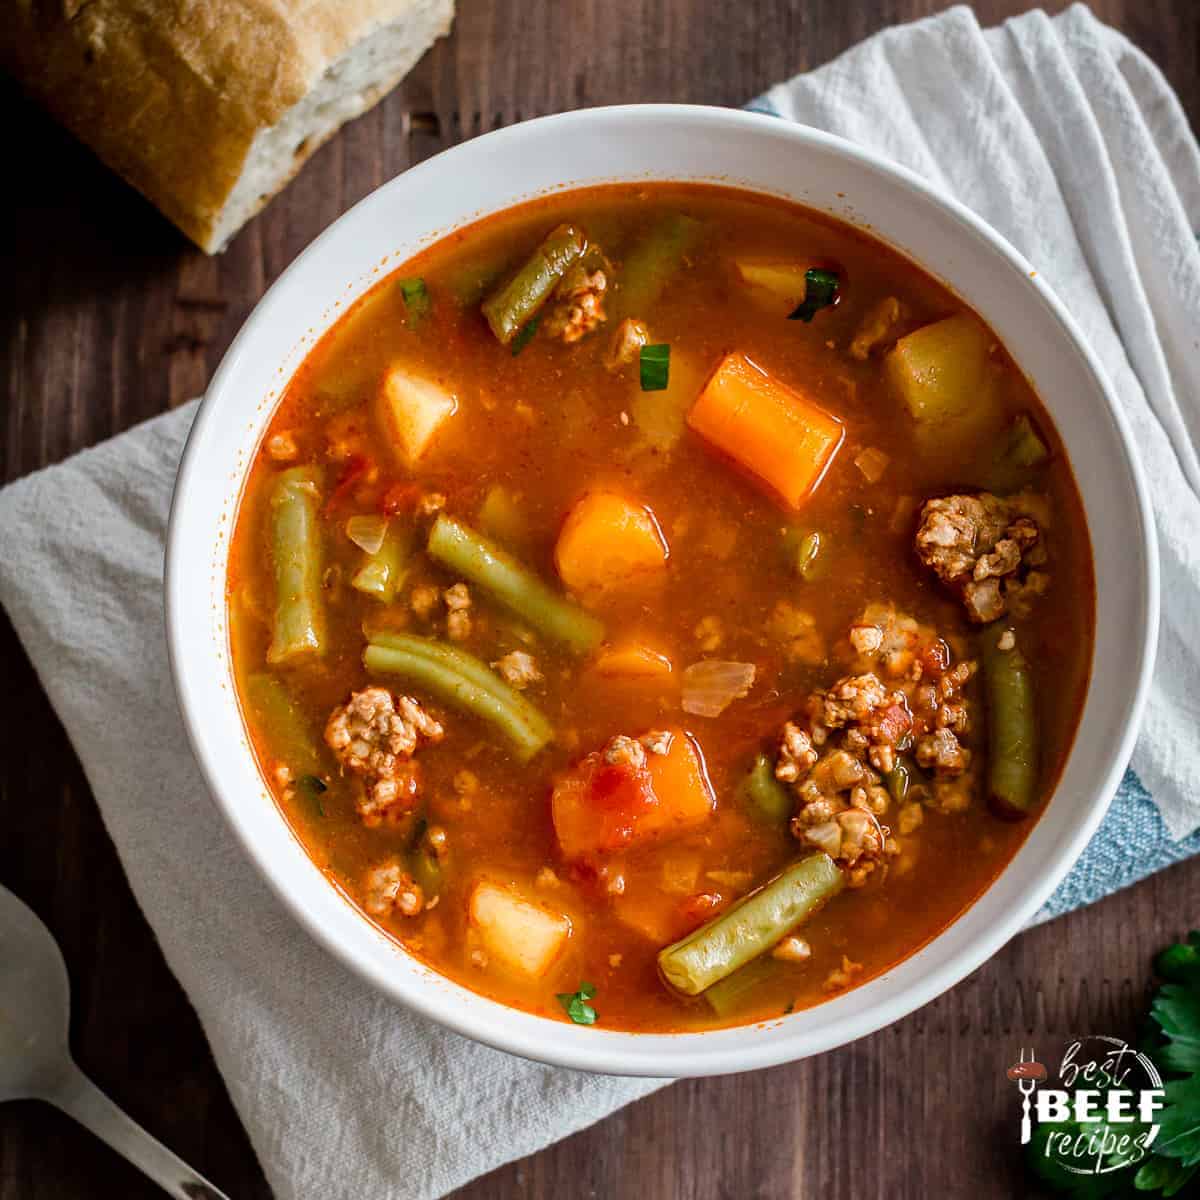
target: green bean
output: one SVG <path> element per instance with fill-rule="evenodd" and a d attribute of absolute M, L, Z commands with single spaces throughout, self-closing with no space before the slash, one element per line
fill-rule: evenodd
<path fill-rule="evenodd" d="M 626 257 L 618 275 L 618 284 L 615 295 L 615 306 L 620 315 L 644 317 L 657 301 L 671 276 L 678 271 L 686 256 L 698 242 L 703 227 L 700 221 L 679 213 L 669 213 L 660 219 L 646 237 L 637 243 Z"/>
<path fill-rule="evenodd" d="M 429 690 L 443 700 L 496 726 L 513 743 L 520 761 L 528 761 L 553 739 L 553 731 L 546 718 L 477 659 L 456 648 L 426 639 L 397 634 L 380 635 L 364 649 L 364 664 L 371 673 L 399 675 Z"/>
<path fill-rule="evenodd" d="M 813 582 L 823 577 L 827 572 L 827 558 L 822 557 L 822 551 L 825 546 L 825 538 L 818 530 L 805 531 L 792 527 L 784 532 L 784 549 L 789 564 L 795 573 L 806 582 Z"/>
<path fill-rule="evenodd" d="M 323 767 L 319 746 L 306 720 L 285 684 L 274 676 L 263 673 L 249 675 L 245 680 L 242 693 L 259 726 L 270 731 L 271 746 L 291 770 L 294 776 L 320 776 Z"/>
<path fill-rule="evenodd" d="M 477 658 L 458 648 L 439 641 L 393 630 L 380 630 L 370 636 L 370 643 L 391 650 L 399 650 L 433 659 L 485 691 L 491 692 L 515 711 L 530 729 L 549 740 L 553 737 L 553 727 L 535 706 Z"/>
<path fill-rule="evenodd" d="M 1017 819 L 1028 815 L 1037 800 L 1038 755 L 1036 714 L 1033 679 L 1027 662 L 1015 643 L 1007 650 L 999 649 L 998 640 L 1013 631 L 995 622 L 983 631 L 983 672 L 988 706 L 989 752 L 988 784 L 990 805 L 999 816 Z"/>
<path fill-rule="evenodd" d="M 658 953 L 658 964 L 664 980 L 678 992 L 695 996 L 767 951 L 844 887 L 844 875 L 829 856 L 819 851 L 799 861 L 699 929 Z"/>
<path fill-rule="evenodd" d="M 436 896 L 441 890 L 443 882 L 443 873 L 439 860 L 428 840 L 426 824 L 423 820 L 408 856 L 410 869 L 414 879 L 421 887 L 426 899 Z"/>
<path fill-rule="evenodd" d="M 773 765 L 767 753 L 758 753 L 753 765 L 739 785 L 739 797 L 762 816 L 773 822 L 785 823 L 791 815 L 793 807 L 792 801 L 787 791 L 775 777 Z"/>
<path fill-rule="evenodd" d="M 1020 414 L 1004 433 L 1003 441 L 992 463 L 984 473 L 983 481 L 989 489 L 1003 493 L 1015 491 L 1028 482 L 1031 470 L 1045 461 L 1050 454 L 1027 414 Z"/>
<path fill-rule="evenodd" d="M 581 258 L 587 247 L 587 240 L 583 232 L 568 223 L 554 229 L 508 282 L 497 289 L 483 302 L 482 311 L 497 339 L 504 345 L 509 344 L 549 297 L 572 265 Z"/>
<path fill-rule="evenodd" d="M 352 587 L 384 603 L 392 602 L 407 573 L 414 540 L 412 528 L 393 517 L 378 551 L 368 556 L 366 561 L 355 574 L 351 582 Z"/>
<path fill-rule="evenodd" d="M 432 558 L 482 588 L 545 635 L 579 653 L 591 651 L 604 638 L 604 627 L 598 620 L 552 590 L 504 549 L 443 513 L 434 522 L 428 538 L 427 551 Z"/>
<path fill-rule="evenodd" d="M 742 1008 L 746 999 L 771 978 L 780 972 L 779 963 L 767 954 L 754 959 L 745 966 L 705 990 L 703 996 L 718 1017 L 725 1018 Z"/>
<path fill-rule="evenodd" d="M 907 795 L 910 781 L 910 773 L 907 765 L 902 762 L 897 761 L 891 770 L 884 774 L 884 781 L 893 801 L 898 804 L 904 801 Z"/>
<path fill-rule="evenodd" d="M 276 601 L 271 642 L 267 652 L 268 663 L 279 663 L 323 651 L 324 632 L 321 538 L 319 526 L 319 470 L 311 467 L 297 467 L 282 472 L 276 480 L 270 499 L 272 547 L 276 590 Z"/>

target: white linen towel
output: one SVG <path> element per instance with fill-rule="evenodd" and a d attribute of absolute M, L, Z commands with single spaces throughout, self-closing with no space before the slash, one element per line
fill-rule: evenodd
<path fill-rule="evenodd" d="M 174 472 L 194 408 L 189 405 L 0 492 L 0 596 L 81 759 L 135 894 L 196 1011 L 271 1185 L 282 1200 L 425 1200 L 576 1130 L 663 1084 L 552 1070 L 475 1045 L 385 1002 L 308 939 L 255 874 L 210 802 L 188 752 L 165 662 L 161 607 L 162 540 Z M 967 9 L 961 9 L 875 38 L 823 69 L 772 91 L 767 100 L 781 115 L 838 131 L 913 165 L 981 212 L 1036 261 L 1071 308 L 1109 370 L 1131 417 L 1153 484 L 1164 562 L 1164 659 L 1137 763 L 1174 830 L 1195 827 L 1197 807 L 1178 785 L 1197 752 L 1197 579 L 1196 356 L 1200 266 L 1190 228 L 1200 224 L 1200 158 L 1175 98 L 1146 58 L 1079 7 L 1052 22 L 1036 12 L 984 35 Z"/>

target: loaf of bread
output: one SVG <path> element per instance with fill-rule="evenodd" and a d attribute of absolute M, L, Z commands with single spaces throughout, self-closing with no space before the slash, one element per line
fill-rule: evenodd
<path fill-rule="evenodd" d="M 207 252 L 214 253 L 289 180 L 312 152 L 348 120 L 367 110 L 405 75 L 431 43 L 450 28 L 454 0 L 13 0 L 0 43 L 0 62 L 28 91 Z"/>

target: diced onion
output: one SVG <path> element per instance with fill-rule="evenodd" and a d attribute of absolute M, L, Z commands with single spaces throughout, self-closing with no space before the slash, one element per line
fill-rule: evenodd
<path fill-rule="evenodd" d="M 708 717 L 718 717 L 732 701 L 747 695 L 755 680 L 756 668 L 750 663 L 715 660 L 704 660 L 688 666 L 682 675 L 682 707 L 686 713 Z"/>
<path fill-rule="evenodd" d="M 890 463 L 890 456 L 875 447 L 868 447 L 858 454 L 854 462 L 864 477 L 871 483 L 876 483 L 881 479 Z"/>
<path fill-rule="evenodd" d="M 369 555 L 374 555 L 381 549 L 388 526 L 388 518 L 377 514 L 361 514 L 350 517 L 346 522 L 345 531 L 349 540 Z"/>

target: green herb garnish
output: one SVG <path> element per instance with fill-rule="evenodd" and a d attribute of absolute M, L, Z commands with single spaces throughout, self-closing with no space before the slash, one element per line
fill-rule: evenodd
<path fill-rule="evenodd" d="M 323 818 L 326 814 L 321 796 L 329 789 L 323 780 L 313 774 L 307 774 L 300 777 L 297 784 L 298 788 L 313 802 L 319 815 Z"/>
<path fill-rule="evenodd" d="M 540 316 L 535 315 L 521 329 L 511 341 L 511 354 L 515 357 L 522 351 L 535 335 L 540 321 Z"/>
<path fill-rule="evenodd" d="M 834 272 L 818 268 L 811 268 L 805 272 L 805 292 L 804 299 L 790 315 L 788 319 L 810 322 L 819 310 L 833 305 L 837 302 L 840 285 L 840 280 Z"/>
<path fill-rule="evenodd" d="M 655 391 L 664 390 L 668 387 L 669 373 L 670 345 L 666 344 L 643 345 L 640 350 L 640 382 L 642 391 Z"/>
<path fill-rule="evenodd" d="M 1131 1200 L 1151 1193 L 1167 1198 L 1189 1194 L 1200 1177 L 1200 931 L 1191 931 L 1186 942 L 1169 947 L 1156 958 L 1155 968 L 1162 981 L 1151 1004 L 1146 1038 L 1139 1048 L 1153 1060 L 1164 1076 L 1165 1104 L 1158 1116 L 1159 1133 L 1148 1156 L 1131 1163 L 1114 1153 L 1105 1162 L 1113 1169 L 1099 1175 L 1082 1175 L 1067 1171 L 1055 1157 L 1046 1154 L 1046 1144 L 1055 1131 L 1064 1131 L 1076 1136 L 1093 1128 L 1102 1133 L 1104 1104 L 1098 1105 L 1101 1114 L 1095 1122 L 1066 1122 L 1038 1125 L 1026 1154 L 1029 1169 L 1055 1192 L 1068 1194 L 1075 1200 Z M 1122 1132 L 1135 1133 L 1139 1126 L 1121 1126 Z"/>
<path fill-rule="evenodd" d="M 597 1022 L 597 1011 L 587 1002 L 596 995 L 596 986 L 590 983 L 581 981 L 575 993 L 556 993 L 556 998 L 563 1007 L 572 1022 L 582 1025 L 591 1025 Z"/>
<path fill-rule="evenodd" d="M 408 327 L 412 328 L 429 313 L 430 305 L 430 300 L 426 285 L 421 277 L 401 279 L 399 286 L 406 310 Z"/>

